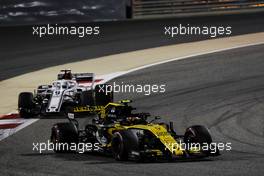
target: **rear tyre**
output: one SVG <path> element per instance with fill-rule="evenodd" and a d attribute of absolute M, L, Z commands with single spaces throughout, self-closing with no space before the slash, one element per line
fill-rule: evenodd
<path fill-rule="evenodd" d="M 30 92 L 23 92 L 19 94 L 18 102 L 18 106 L 19 114 L 21 118 L 28 118 L 33 117 L 34 113 L 33 112 L 34 107 L 33 98 L 33 94 Z"/>
<path fill-rule="evenodd" d="M 59 153 L 64 153 L 75 152 L 71 150 L 70 151 L 70 146 L 78 143 L 78 131 L 75 126 L 71 123 L 57 123 L 52 127 L 51 134 L 51 141 L 54 145 L 54 152 Z"/>
<path fill-rule="evenodd" d="M 126 142 L 126 139 L 123 133 L 122 132 L 122 131 L 118 132 L 115 132 L 112 138 L 111 144 L 112 148 L 112 152 L 114 157 L 117 161 L 124 161 L 128 160 L 128 154 Z"/>

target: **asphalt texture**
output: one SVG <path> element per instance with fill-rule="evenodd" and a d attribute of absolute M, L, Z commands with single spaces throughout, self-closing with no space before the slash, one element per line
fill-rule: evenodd
<path fill-rule="evenodd" d="M 214 26 L 232 27 L 232 36 L 237 35 L 264 31 L 263 12 L 248 14 L 224 15 L 219 15 L 195 17 L 185 17 L 161 19 L 127 21 L 105 22 L 82 24 L 71 24 L 74 26 L 100 26 L 100 35 L 94 36 L 89 36 L 82 38 L 75 36 L 45 36 L 40 38 L 36 35 L 32 35 L 33 31 L 32 26 L 0 27 L 0 80 L 2 80 L 33 71 L 52 66 L 103 56 L 131 51 L 148 48 L 195 41 L 209 39 L 209 36 L 199 35 L 183 35 L 172 38 L 164 35 L 164 26 L 179 26 L 179 24 L 193 26 L 205 26 L 209 27 Z M 222 38 L 227 36 L 218 36 Z"/>
<path fill-rule="evenodd" d="M 115 99 L 131 98 L 138 111 L 149 112 L 154 115 L 160 115 L 167 121 L 173 121 L 177 134 L 183 133 L 188 126 L 199 124 L 207 126 L 210 130 L 214 141 L 227 143 L 232 142 L 232 151 L 223 151 L 221 156 L 213 158 L 195 161 L 188 160 L 172 162 L 137 163 L 133 162 L 118 162 L 109 157 L 87 154 L 57 154 L 47 151 L 41 154 L 31 150 L 34 142 L 46 142 L 50 136 L 50 129 L 53 124 L 66 119 L 42 119 L 0 142 L 0 175 L 150 175 L 154 176 L 163 175 L 257 175 L 263 175 L 264 171 L 263 165 L 264 161 L 264 123 L 263 119 L 264 109 L 264 65 L 263 58 L 264 45 L 258 45 L 190 58 L 185 60 L 177 61 L 151 67 L 125 75 L 112 81 L 121 84 L 135 84 L 166 85 L 166 91 L 162 93 L 153 93 L 148 96 L 141 93 L 117 93 Z"/>

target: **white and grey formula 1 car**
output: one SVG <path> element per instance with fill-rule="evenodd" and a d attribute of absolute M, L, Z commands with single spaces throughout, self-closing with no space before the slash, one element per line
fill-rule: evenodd
<path fill-rule="evenodd" d="M 94 73 L 78 73 L 72 74 L 70 70 L 61 70 L 56 81 L 55 81 L 50 85 L 40 85 L 34 93 L 30 92 L 23 92 L 19 94 L 18 101 L 18 110 L 21 118 L 29 118 L 38 115 L 44 115 L 50 113 L 59 113 L 63 112 L 67 113 L 67 110 L 75 106 L 98 105 L 105 105 L 108 103 L 113 101 L 113 93 L 106 94 L 104 90 L 107 86 L 99 85 L 100 84 L 95 85 Z"/>

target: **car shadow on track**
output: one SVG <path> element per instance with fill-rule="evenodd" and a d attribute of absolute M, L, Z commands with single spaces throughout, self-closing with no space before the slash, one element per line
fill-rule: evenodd
<path fill-rule="evenodd" d="M 32 118 L 35 119 L 33 118 L 43 119 L 67 119 L 67 115 L 65 114 L 48 114 L 50 115 L 46 115 L 35 117 Z M 87 114 L 85 115 L 75 115 L 75 119 L 81 119 L 92 118 L 96 116 L 95 114 Z"/>
<path fill-rule="evenodd" d="M 33 153 L 21 154 L 21 156 L 26 157 L 37 157 L 46 156 L 54 158 L 61 159 L 65 161 L 84 161 L 88 163 L 86 164 L 106 164 L 117 163 L 119 162 L 115 160 L 110 156 L 96 153 L 56 153 L 50 152 L 52 153 Z"/>
<path fill-rule="evenodd" d="M 212 158 L 201 158 L 183 159 L 179 159 L 171 161 L 165 160 L 153 160 L 135 161 L 131 160 L 127 161 L 117 161 L 111 156 L 113 155 L 108 155 L 97 153 L 31 153 L 27 154 L 22 154 L 22 156 L 26 156 L 32 157 L 36 156 L 37 157 L 43 156 L 47 156 L 61 159 L 67 161 L 83 161 L 87 162 L 84 164 L 90 164 L 88 165 L 95 164 L 95 165 L 102 164 L 114 164 L 112 163 L 129 165 L 138 164 L 142 164 L 146 165 L 148 164 L 173 163 L 177 163 L 196 162 L 210 162 L 216 160 Z"/>

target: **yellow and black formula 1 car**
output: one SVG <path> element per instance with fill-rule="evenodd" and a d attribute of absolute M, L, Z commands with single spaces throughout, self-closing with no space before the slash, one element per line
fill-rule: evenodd
<path fill-rule="evenodd" d="M 99 117 L 94 118 L 91 123 L 87 124 L 83 130 L 80 130 L 77 120 L 74 117 L 73 113 L 68 114 L 70 122 L 66 123 L 57 123 L 52 127 L 51 136 L 51 141 L 57 146 L 62 143 L 70 145 L 83 143 L 94 146 L 94 151 L 102 152 L 108 154 L 112 154 L 116 160 L 126 160 L 131 159 L 135 160 L 156 159 L 166 159 L 170 160 L 180 158 L 187 158 L 200 157 L 215 156 L 219 154 L 219 150 L 215 146 L 213 151 L 211 148 L 212 139 L 209 131 L 205 127 L 198 125 L 187 128 L 184 135 L 179 135 L 174 131 L 172 121 L 168 124 L 164 123 L 157 123 L 159 117 L 155 117 L 151 120 L 147 119 L 151 117 L 149 113 L 131 113 L 135 108 L 129 105 L 130 100 L 124 100 L 117 103 L 110 103 L 105 106 L 89 107 L 78 107 L 74 108 L 74 112 L 86 111 L 87 112 L 95 112 Z M 55 148 L 54 152 L 69 152 L 71 148 Z"/>

